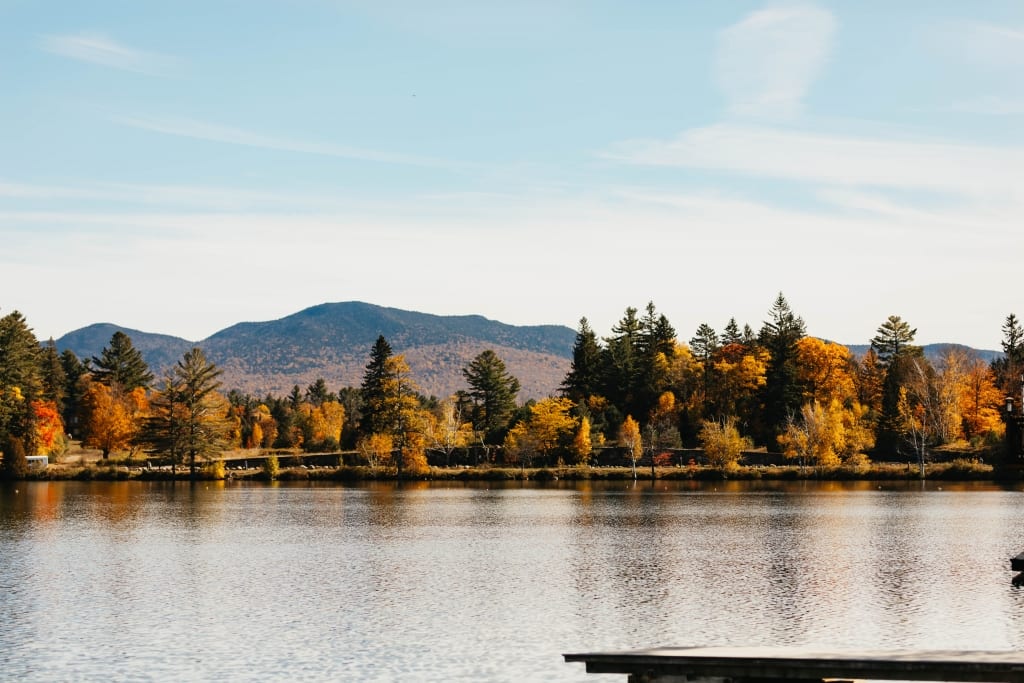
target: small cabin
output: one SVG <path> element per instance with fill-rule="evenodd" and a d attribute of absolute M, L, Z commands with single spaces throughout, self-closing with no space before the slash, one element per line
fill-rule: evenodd
<path fill-rule="evenodd" d="M 34 470 L 42 470 L 48 468 L 48 456 L 44 455 L 38 455 L 34 456 L 27 456 L 28 468 Z"/>

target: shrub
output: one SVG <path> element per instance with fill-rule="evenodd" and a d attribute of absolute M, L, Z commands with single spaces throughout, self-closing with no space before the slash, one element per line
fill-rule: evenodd
<path fill-rule="evenodd" d="M 262 465 L 262 473 L 265 478 L 269 480 L 275 480 L 279 476 L 280 470 L 279 462 L 276 456 L 272 455 L 264 458 Z"/>
<path fill-rule="evenodd" d="M 204 478 L 214 480 L 224 480 L 226 476 L 225 464 L 223 460 L 217 460 L 207 464 L 203 469 L 203 474 Z"/>

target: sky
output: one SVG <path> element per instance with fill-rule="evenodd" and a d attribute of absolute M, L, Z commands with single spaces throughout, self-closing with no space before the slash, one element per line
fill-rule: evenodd
<path fill-rule="evenodd" d="M 0 0 L 0 316 L 19 309 L 41 340 L 99 322 L 199 341 L 236 322 L 273 320 L 323 302 L 357 301 L 445 315 L 478 314 L 515 325 L 558 324 L 575 328 L 583 315 L 605 336 L 628 308 L 654 303 L 686 342 L 703 322 L 721 331 L 730 318 L 759 330 L 780 291 L 812 335 L 849 344 L 866 343 L 890 314 L 917 328 L 917 343 L 954 342 L 998 350 L 1007 315 L 1023 315 L 1024 207 L 1024 2 L 922 0 L 795 3 L 560 0 L 502 2 L 359 0 L 119 0 Z"/>

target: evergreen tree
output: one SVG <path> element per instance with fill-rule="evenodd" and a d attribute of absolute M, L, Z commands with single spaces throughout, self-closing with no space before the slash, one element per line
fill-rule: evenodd
<path fill-rule="evenodd" d="M 371 349 L 370 360 L 365 369 L 361 386 L 362 404 L 362 419 L 360 423 L 360 430 L 364 435 L 379 434 L 385 433 L 390 425 L 386 424 L 387 417 L 379 413 L 386 400 L 386 388 L 389 380 L 388 361 L 392 356 L 392 350 L 390 345 L 384 337 L 380 335 Z"/>
<path fill-rule="evenodd" d="M 640 352 L 642 325 L 637 317 L 637 308 L 628 307 L 623 318 L 612 329 L 612 336 L 605 339 L 605 346 L 603 354 L 603 393 L 622 413 L 632 413 L 636 402 L 636 395 L 639 382 Z"/>
<path fill-rule="evenodd" d="M 765 385 L 763 390 L 765 423 L 762 437 L 773 444 L 776 436 L 781 433 L 789 416 L 794 415 L 799 411 L 803 397 L 797 374 L 797 342 L 806 335 L 804 320 L 793 313 L 781 291 L 770 311 L 770 320 L 763 324 L 758 341 L 770 354 L 765 376 Z"/>
<path fill-rule="evenodd" d="M 166 380 L 162 400 L 156 401 L 163 441 L 189 463 L 190 478 L 195 479 L 197 472 L 197 458 L 213 456 L 225 446 L 228 429 L 226 414 L 227 404 L 217 392 L 221 385 L 219 377 L 223 372 L 207 359 L 200 348 L 196 347 L 184 354 Z"/>
<path fill-rule="evenodd" d="M 743 341 L 743 336 L 734 317 L 730 319 L 725 328 L 721 338 L 721 343 L 723 346 L 733 344 L 741 344 Z"/>
<path fill-rule="evenodd" d="M 879 327 L 875 336 L 871 341 L 871 347 L 878 357 L 878 363 L 884 370 L 881 399 L 881 406 L 876 433 L 876 450 L 885 454 L 894 454 L 900 450 L 902 429 L 899 408 L 901 390 L 906 386 L 912 373 L 925 361 L 921 347 L 912 345 L 917 330 L 912 328 L 898 316 L 890 315 Z"/>
<path fill-rule="evenodd" d="M 918 330 L 910 328 L 909 324 L 896 315 L 891 315 L 879 327 L 875 336 L 871 340 L 871 348 L 875 350 L 881 364 L 888 367 L 892 360 L 904 353 L 917 353 L 921 350 L 911 344 Z"/>
<path fill-rule="evenodd" d="M 570 369 L 562 383 L 562 395 L 574 402 L 584 401 L 590 396 L 601 394 L 601 349 L 596 335 L 589 325 L 587 318 L 583 317 L 580 321 L 580 326 L 576 336 L 572 352 L 572 360 Z"/>
<path fill-rule="evenodd" d="M 701 392 L 701 403 L 706 404 L 711 391 L 711 385 L 713 366 L 713 358 L 720 347 L 717 332 L 706 323 L 702 323 L 690 341 L 690 346 L 693 356 L 701 363 L 702 369 Z"/>
<path fill-rule="evenodd" d="M 51 337 L 42 349 L 40 356 L 40 366 L 43 398 L 53 402 L 59 412 L 63 412 L 65 399 L 67 392 L 67 377 L 54 341 Z"/>
<path fill-rule="evenodd" d="M 1011 313 L 1006 319 L 1002 328 L 1003 336 L 1002 344 L 1003 356 L 993 360 L 991 366 L 997 385 L 1004 394 L 1017 397 L 1021 396 L 1022 374 L 1024 374 L 1024 330 L 1015 314 Z"/>
<path fill-rule="evenodd" d="M 63 423 L 68 432 L 77 437 L 81 436 L 79 428 L 79 419 L 83 404 L 85 389 L 83 379 L 89 372 L 88 363 L 82 363 L 71 349 L 65 349 L 60 356 L 60 361 L 65 378 L 64 405 L 62 412 Z"/>
<path fill-rule="evenodd" d="M 462 372 L 469 386 L 468 394 L 473 401 L 472 420 L 474 428 L 483 432 L 490 443 L 499 443 L 503 437 L 515 407 L 515 400 L 520 388 L 520 382 L 508 372 L 504 363 L 494 351 L 488 349 L 476 356 Z"/>
<path fill-rule="evenodd" d="M 324 403 L 335 400 L 335 398 L 328 389 L 324 379 L 320 377 L 312 384 L 307 387 L 305 397 L 307 402 L 316 407 L 321 407 Z"/>
<path fill-rule="evenodd" d="M 0 443 L 12 443 L 16 440 L 29 456 L 35 452 L 34 412 L 31 407 L 32 401 L 40 397 L 42 386 L 40 363 L 41 350 L 37 340 L 21 313 L 14 311 L 0 319 Z"/>
<path fill-rule="evenodd" d="M 139 387 L 147 388 L 154 378 L 141 354 L 133 345 L 129 336 L 118 330 L 112 336 L 108 346 L 101 351 L 101 356 L 92 358 L 94 380 L 111 387 L 117 386 L 126 393 Z"/>

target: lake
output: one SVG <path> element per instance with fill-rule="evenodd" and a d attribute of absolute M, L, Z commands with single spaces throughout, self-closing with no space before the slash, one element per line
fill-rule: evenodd
<path fill-rule="evenodd" d="M 6 680 L 517 681 L 624 681 L 624 677 L 586 675 L 581 664 L 563 664 L 561 653 L 676 645 L 809 645 L 876 648 L 1024 649 L 1024 591 L 1011 586 L 1010 557 L 1024 550 L 1024 493 L 982 484 L 920 483 L 752 483 L 402 484 L 331 485 L 203 482 L 24 482 L 0 487 L 0 675 Z"/>

